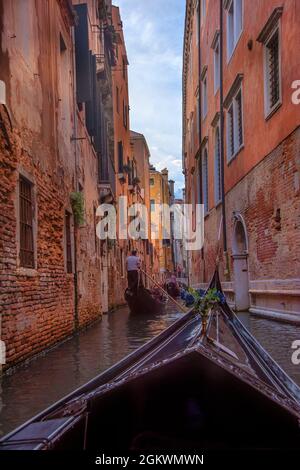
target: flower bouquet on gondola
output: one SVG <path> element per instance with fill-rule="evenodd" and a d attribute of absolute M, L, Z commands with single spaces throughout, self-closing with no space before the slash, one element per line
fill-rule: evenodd
<path fill-rule="evenodd" d="M 211 311 L 218 303 L 225 303 L 225 297 L 223 293 L 214 288 L 209 289 L 205 291 L 201 289 L 197 289 L 189 288 L 189 296 L 193 297 L 193 301 L 194 309 L 200 313 L 202 321 L 202 333 L 201 331 L 202 336 L 206 335 L 207 325 L 208 318 Z M 191 297 L 186 300 L 191 301 Z"/>

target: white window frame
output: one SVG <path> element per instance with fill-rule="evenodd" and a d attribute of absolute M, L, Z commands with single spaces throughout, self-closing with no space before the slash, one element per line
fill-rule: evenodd
<path fill-rule="evenodd" d="M 226 123 L 227 150 L 227 163 L 230 163 L 244 147 L 244 116 L 243 93 L 243 89 L 241 84 L 235 93 L 229 105 L 227 110 Z M 242 135 L 243 139 L 241 145 L 239 142 L 238 116 L 237 97 L 241 92 L 241 107 L 242 131 Z M 231 154 L 230 143 L 230 137 L 229 114 L 229 110 L 233 107 L 233 145 L 234 149 L 233 154 Z"/>
<path fill-rule="evenodd" d="M 281 30 L 281 22 L 279 19 L 278 21 L 268 36 L 263 45 L 264 49 L 264 102 L 265 118 L 266 120 L 270 118 L 282 104 L 282 64 L 281 43 L 282 45 L 281 39 L 282 35 Z M 270 41 L 278 30 L 279 46 L 279 98 L 277 102 L 271 108 L 270 103 L 270 95 L 269 80 L 268 57 L 268 50 L 267 46 Z"/>
<path fill-rule="evenodd" d="M 227 62 L 229 62 L 235 50 L 243 31 L 244 21 L 244 0 L 229 0 L 226 2 L 227 18 Z M 238 10 L 240 13 L 241 27 L 239 33 L 237 30 L 237 14 Z M 230 25 L 231 16 L 230 11 L 233 7 L 232 20 L 232 27 L 230 28 Z M 230 29 L 232 29 L 232 38 L 229 32 Z M 237 8 L 240 4 L 240 9 Z M 232 39 L 232 41 L 229 40 Z"/>
<path fill-rule="evenodd" d="M 220 36 L 219 34 L 214 47 L 214 94 L 216 94 L 220 87 Z"/>

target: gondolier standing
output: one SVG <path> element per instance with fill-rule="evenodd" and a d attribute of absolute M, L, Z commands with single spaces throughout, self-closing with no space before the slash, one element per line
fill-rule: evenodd
<path fill-rule="evenodd" d="M 137 251 L 133 249 L 132 254 L 127 257 L 126 264 L 128 283 L 128 288 L 133 291 L 137 289 L 139 277 L 139 270 L 141 266 L 141 261 L 139 257 L 137 255 Z"/>

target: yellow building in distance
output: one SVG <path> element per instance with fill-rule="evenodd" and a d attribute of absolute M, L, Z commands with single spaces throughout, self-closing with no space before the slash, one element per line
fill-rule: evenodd
<path fill-rule="evenodd" d="M 159 208 L 161 204 L 171 205 L 173 201 L 173 182 L 169 182 L 168 177 L 168 170 L 164 169 L 160 172 L 150 165 L 150 208 L 152 232 L 152 242 L 159 255 L 160 275 L 162 280 L 166 274 L 173 273 L 175 268 L 174 265 L 171 228 L 171 219 L 165 221 L 165 233 L 163 233 L 163 215 Z M 153 232 L 156 232 L 156 238 L 154 241 Z"/>

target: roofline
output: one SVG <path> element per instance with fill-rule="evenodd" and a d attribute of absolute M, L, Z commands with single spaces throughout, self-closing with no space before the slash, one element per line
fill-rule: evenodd
<path fill-rule="evenodd" d="M 150 152 L 147 141 L 146 140 L 145 136 L 141 133 L 135 132 L 137 131 L 130 130 L 130 140 L 143 140 L 145 146 L 148 154 L 149 159 L 151 155 Z"/>

